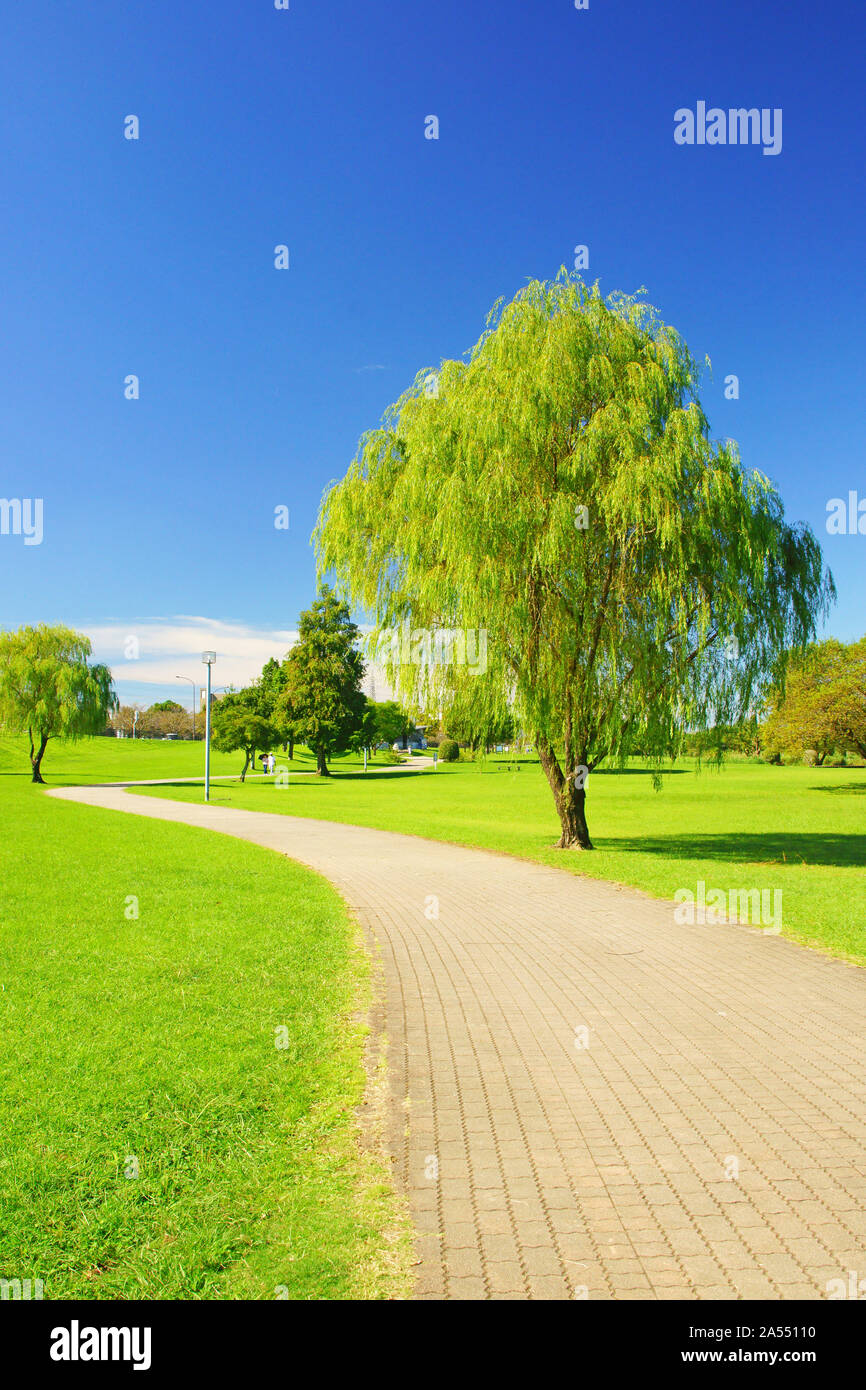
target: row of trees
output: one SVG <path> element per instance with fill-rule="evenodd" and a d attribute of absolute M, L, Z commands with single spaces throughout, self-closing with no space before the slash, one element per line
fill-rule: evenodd
<path fill-rule="evenodd" d="M 832 638 L 788 653 L 784 670 L 770 686 L 760 710 L 736 725 L 719 725 L 702 734 L 690 733 L 686 740 L 686 751 L 693 754 L 730 750 L 778 763 L 784 757 L 800 760 L 805 756 L 820 767 L 827 759 L 854 755 L 866 759 L 866 637 L 848 645 Z"/>
<path fill-rule="evenodd" d="M 126 737 L 146 737 L 159 738 L 172 736 L 184 739 L 203 738 L 205 729 L 205 721 L 203 712 L 198 720 L 177 701 L 165 700 L 145 708 L 132 705 L 121 705 L 111 711 L 108 717 L 107 731 Z"/>
<path fill-rule="evenodd" d="M 328 760 L 345 752 L 400 740 L 412 722 L 396 702 L 372 702 L 360 690 L 365 667 L 359 647 L 359 632 L 345 604 L 326 588 L 312 607 L 301 615 L 299 640 L 282 663 L 269 660 L 258 679 L 246 689 L 230 692 L 212 706 L 213 742 L 216 749 L 245 752 L 242 781 L 257 750 L 270 751 L 281 745 L 293 759 L 295 742 L 305 744 L 315 753 L 319 775 L 328 775 Z M 28 734 L 32 781 L 42 782 L 42 761 L 51 738 L 70 740 L 105 732 L 106 727 L 132 735 L 135 709 L 118 703 L 108 667 L 91 661 L 90 639 L 65 627 L 41 625 L 0 633 L 0 727 L 6 732 Z M 177 701 L 166 700 L 138 713 L 137 735 L 192 735 L 192 718 Z"/>
<path fill-rule="evenodd" d="M 401 739 L 412 723 L 396 702 L 372 702 L 361 690 L 364 668 L 359 629 L 352 620 L 348 607 L 326 585 L 313 605 L 300 615 L 298 640 L 281 663 L 272 658 L 266 664 L 258 680 L 245 689 L 229 692 L 213 707 L 213 746 L 222 751 L 242 751 L 245 757 L 241 781 L 258 751 L 271 751 L 280 745 L 292 760 L 296 743 L 306 745 L 316 756 L 317 775 L 329 776 L 328 761 L 350 750 L 369 749 Z"/>
<path fill-rule="evenodd" d="M 328 760 L 346 751 L 397 742 L 412 723 L 397 702 L 372 702 L 360 690 L 363 667 L 358 631 L 346 607 L 328 588 L 300 619 L 300 640 L 281 663 L 271 659 L 251 687 L 228 693 L 213 709 L 213 741 L 218 750 L 245 752 L 242 781 L 257 751 L 271 751 L 281 745 L 291 760 L 298 741 L 315 751 L 319 775 L 328 775 Z M 847 645 L 833 638 L 789 653 L 780 665 L 759 718 L 754 714 L 738 722 L 683 734 L 684 751 L 734 750 L 775 759 L 812 752 L 818 765 L 833 755 L 855 753 L 866 760 L 866 637 Z M 0 724 L 6 731 L 27 733 L 33 781 L 42 782 L 41 764 L 50 738 L 73 739 L 103 731 L 105 724 L 132 733 L 132 707 L 118 707 L 107 667 L 92 663 L 89 639 L 66 628 L 41 625 L 0 634 Z M 513 711 L 495 714 L 480 701 L 475 710 L 469 687 L 446 713 L 448 734 L 478 751 L 497 742 L 513 742 L 517 732 Z M 177 701 L 162 701 L 141 713 L 137 733 L 192 733 L 190 716 Z M 631 752 L 645 751 L 633 743 Z"/>

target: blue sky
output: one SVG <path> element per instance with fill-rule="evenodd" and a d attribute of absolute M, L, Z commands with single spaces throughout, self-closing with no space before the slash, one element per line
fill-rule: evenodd
<path fill-rule="evenodd" d="M 184 694 L 175 674 L 199 675 L 201 647 L 217 648 L 216 685 L 251 677 L 271 651 L 280 656 L 315 587 L 310 533 L 324 486 L 347 469 L 359 437 L 423 367 L 463 352 L 480 336 L 489 306 L 533 277 L 553 276 L 583 243 L 604 291 L 641 287 L 713 369 L 702 394 L 714 433 L 737 439 L 745 462 L 772 476 L 792 517 L 810 522 L 822 542 L 841 595 L 827 629 L 848 641 L 865 631 L 866 535 L 826 535 L 828 499 L 866 493 L 863 447 L 864 381 L 864 6 L 849 0 L 818 8 L 804 0 L 699 6 L 688 0 L 595 0 L 582 12 L 569 0 L 438 0 L 433 4 L 297 0 L 281 12 L 268 0 L 150 0 L 145 4 L 48 2 L 5 8 L 0 27 L 0 124 L 2 128 L 0 407 L 3 497 L 45 499 L 42 544 L 0 535 L 0 626 L 59 620 L 90 632 L 124 699 Z M 676 146 L 673 112 L 706 104 L 783 109 L 783 149 L 774 157 L 753 146 Z M 275 245 L 289 245 L 290 270 L 274 269 Z M 124 118 L 139 116 L 140 140 L 124 140 Z M 424 139 L 425 116 L 440 118 L 439 141 Z M 140 400 L 123 398 L 128 374 L 140 377 Z M 740 399 L 725 400 L 724 378 L 739 376 Z M 138 636 L 140 659 L 124 660 L 125 637 Z M 290 509 L 289 531 L 272 526 L 278 505 Z"/>

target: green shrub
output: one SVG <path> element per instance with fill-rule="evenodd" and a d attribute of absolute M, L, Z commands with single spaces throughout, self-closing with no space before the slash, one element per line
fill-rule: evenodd
<path fill-rule="evenodd" d="M 374 756 L 374 760 L 379 763 L 390 765 L 398 765 L 403 763 L 404 759 L 392 749 L 389 749 L 377 751 Z"/>
<path fill-rule="evenodd" d="M 456 740 L 445 738 L 440 742 L 439 749 L 439 756 L 441 760 L 447 762 L 458 761 L 460 756 L 460 751 Z"/>

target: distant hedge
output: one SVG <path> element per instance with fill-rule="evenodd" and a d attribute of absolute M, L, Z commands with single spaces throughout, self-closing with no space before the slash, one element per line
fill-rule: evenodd
<path fill-rule="evenodd" d="M 439 747 L 439 758 L 443 761 L 450 762 L 459 760 L 460 752 L 457 742 L 451 739 L 446 738 L 441 741 Z"/>

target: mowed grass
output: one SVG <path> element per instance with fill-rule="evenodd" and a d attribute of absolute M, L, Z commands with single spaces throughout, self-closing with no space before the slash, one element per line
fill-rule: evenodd
<path fill-rule="evenodd" d="M 342 901 L 323 879 L 272 852 L 219 834 L 56 801 L 21 776 L 6 774 L 0 780 L 4 834 L 0 843 L 0 1085 L 5 1113 L 0 1140 L 0 1278 L 43 1279 L 45 1298 L 141 1299 L 331 1299 L 401 1297 L 407 1289 L 408 1227 L 378 1145 L 360 1142 L 355 1111 L 365 1094 L 365 1017 L 371 989 L 368 959 Z M 133 747 L 95 739 L 74 751 L 96 781 L 106 777 L 105 752 Z M 185 754 L 190 746 L 161 745 L 167 755 Z"/>
<path fill-rule="evenodd" d="M 289 785 L 221 783 L 213 792 L 214 801 L 242 808 L 308 816 L 392 830 L 527 857 L 573 873 L 612 880 L 670 900 L 679 888 L 696 891 L 698 881 L 722 890 L 782 890 L 783 932 L 800 942 L 866 964 L 866 774 L 865 768 L 829 769 L 730 762 L 718 770 L 686 761 L 664 774 L 662 791 L 655 791 L 650 774 L 638 765 L 622 772 L 597 770 L 588 781 L 588 817 L 595 848 L 591 854 L 553 849 L 559 830 L 549 789 L 537 762 L 527 759 L 516 765 L 493 757 L 482 764 L 441 765 L 438 771 L 391 773 L 345 770 L 326 780 L 289 774 Z M 201 788 L 172 787 L 142 793 L 192 800 L 201 796 Z"/>
<path fill-rule="evenodd" d="M 42 774 L 48 786 L 76 785 L 115 781 L 184 778 L 204 779 L 205 746 L 202 741 L 98 738 L 72 743 L 50 740 L 42 766 Z M 0 773 L 26 780 L 30 779 L 27 739 L 0 736 Z M 242 753 L 225 754 L 211 750 L 211 778 L 238 777 L 245 761 Z M 279 749 L 274 750 L 278 760 L 295 770 L 315 773 L 315 758 L 306 748 L 298 748 L 290 765 Z M 363 756 L 350 754 L 333 762 L 335 770 L 357 770 L 363 766 Z M 370 764 L 379 767 L 387 765 L 387 756 L 379 753 Z M 246 774 L 249 780 L 263 779 L 259 765 Z"/>

